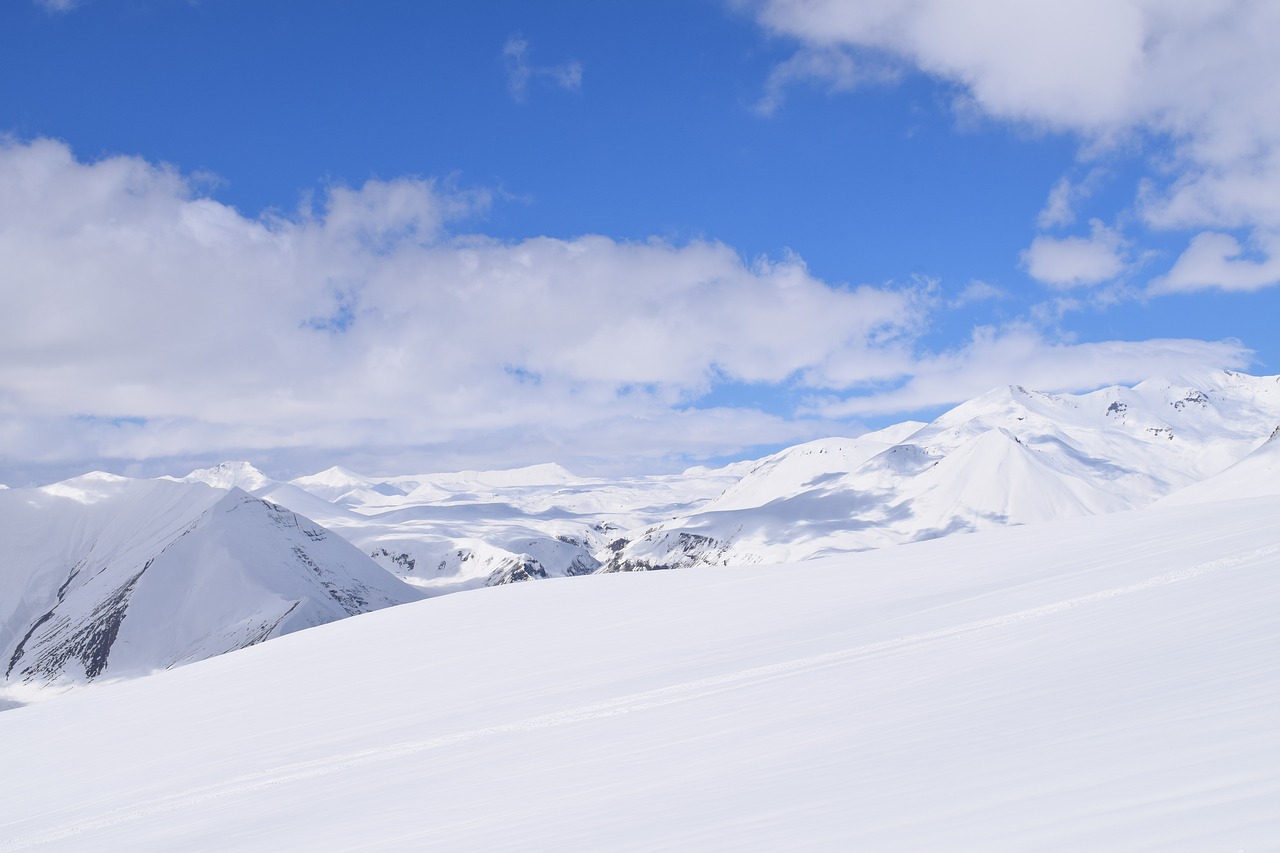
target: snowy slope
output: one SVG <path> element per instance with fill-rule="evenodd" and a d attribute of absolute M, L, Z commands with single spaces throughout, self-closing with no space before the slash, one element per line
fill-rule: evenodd
<path fill-rule="evenodd" d="M 258 500 L 237 488 L 217 489 L 198 483 L 130 479 L 97 472 L 43 488 L 7 490 L 0 494 L 0 681 L 10 689 L 80 683 L 94 678 L 132 676 L 223 653 L 303 628 L 422 597 L 412 589 L 383 571 L 346 541 L 286 509 Z"/>
<path fill-rule="evenodd" d="M 1280 656 L 1280 498 L 1259 499 L 1114 514 L 954 537 L 798 565 L 601 576 L 481 590 L 359 616 L 145 679 L 102 685 L 0 715 L 0 850 L 388 850 L 782 850 L 1266 850 L 1280 838 Z"/>
<path fill-rule="evenodd" d="M 926 424 L 909 421 L 880 431 L 865 434 L 856 438 L 827 438 L 799 445 L 760 460 L 740 480 L 704 507 L 702 511 L 721 511 L 762 506 L 777 499 L 791 496 L 818 485 L 836 475 L 851 471 L 890 447 L 906 439 Z"/>
<path fill-rule="evenodd" d="M 1269 438 L 1260 446 L 1243 459 L 1218 474 L 1177 491 L 1157 502 L 1158 506 L 1175 506 L 1261 496 L 1280 495 L 1280 426 L 1277 426 Z"/>

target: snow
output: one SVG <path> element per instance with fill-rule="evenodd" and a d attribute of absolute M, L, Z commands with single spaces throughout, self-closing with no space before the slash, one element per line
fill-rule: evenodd
<path fill-rule="evenodd" d="M 290 507 L 343 535 L 388 569 L 429 594 L 443 594 L 511 580 L 511 573 L 531 561 L 549 578 L 593 571 L 600 563 L 594 555 L 623 532 L 701 505 L 720 494 L 741 476 L 741 466 L 664 475 L 605 480 L 576 477 L 557 465 L 543 465 L 506 472 L 460 472 L 379 478 L 330 471 L 257 490 L 255 494 Z"/>
<path fill-rule="evenodd" d="M 865 436 L 851 439 L 827 438 L 789 448 L 762 460 L 737 482 L 704 507 L 704 511 L 715 512 L 759 507 L 778 499 L 792 496 L 856 468 L 890 447 L 892 443 L 879 440 L 875 437 Z"/>
<path fill-rule="evenodd" d="M 312 519 L 342 535 L 387 569 L 431 596 L 530 578 L 709 564 L 744 565 L 803 560 L 996 527 L 1137 509 L 1220 474 L 1256 449 L 1280 421 L 1280 377 L 1256 377 L 1225 371 L 1197 371 L 1079 395 L 1043 393 L 1018 386 L 998 387 L 926 424 L 910 421 L 856 437 L 831 437 L 792 447 L 769 456 L 716 469 L 695 466 L 679 474 L 609 480 L 576 476 L 554 464 L 505 471 L 470 471 L 389 476 L 367 475 L 336 467 L 285 483 L 270 480 L 247 463 L 229 463 L 184 477 L 226 488 L 236 485 Z"/>
<path fill-rule="evenodd" d="M 925 424 L 908 422 L 856 437 L 831 437 L 792 447 L 757 461 L 666 475 L 609 480 L 579 477 L 553 464 L 506 470 L 371 477 L 338 467 L 287 482 L 273 480 L 247 462 L 229 462 L 176 479 L 137 482 L 100 471 L 42 488 L 0 491 L 0 547 L 11 559 L 0 581 L 0 656 L 5 683 L 74 682 L 99 676 L 108 646 L 111 677 L 168 667 L 350 613 L 341 603 L 353 589 L 382 590 L 368 600 L 382 604 L 515 582 L 659 568 L 794 562 L 1005 526 L 1119 512 L 1165 500 L 1172 504 L 1276 493 L 1276 445 L 1264 442 L 1280 422 L 1280 379 L 1216 371 L 1075 395 L 1042 393 L 1017 386 L 997 388 Z M 326 545 L 322 571 L 296 556 L 296 548 L 314 557 L 301 525 L 276 524 L 265 510 L 251 530 L 201 526 L 214 503 L 238 489 L 298 513 L 356 546 L 341 554 Z M 384 570 L 416 587 L 416 591 L 383 576 Z"/>
<path fill-rule="evenodd" d="M 1173 506 L 1269 495 L 1280 495 L 1280 426 L 1276 426 L 1270 438 L 1247 456 L 1221 472 L 1207 479 L 1190 485 L 1158 501 L 1158 505 Z"/>
<path fill-rule="evenodd" d="M 795 564 L 595 576 L 485 589 L 361 615 L 143 679 L 99 685 L 0 714 L 0 850 L 207 849 L 293 850 L 1034 849 L 1264 850 L 1280 839 L 1280 656 L 1280 497 L 1259 498 L 1106 514 L 1002 529 Z"/>
<path fill-rule="evenodd" d="M 46 687 L 77 684 L 99 677 L 135 676 L 210 656 L 360 612 L 418 599 L 422 595 L 388 574 L 352 545 L 288 510 L 252 497 L 238 488 L 216 489 L 199 482 L 131 479 L 103 473 L 92 473 L 43 488 L 6 490 L 0 493 L 0 551 L 6 559 L 0 580 L 0 690 L 10 698 L 36 699 Z"/>
<path fill-rule="evenodd" d="M 244 490 L 290 509 L 340 534 L 384 567 L 430 596 L 526 579 L 707 564 L 745 565 L 803 560 L 996 527 L 1136 509 L 1219 475 L 1256 449 L 1280 421 L 1280 377 L 1255 377 L 1224 371 L 1199 372 L 1079 395 L 1042 393 L 1017 386 L 1003 386 L 954 408 L 929 424 L 910 421 L 856 437 L 830 437 L 717 469 L 696 467 L 679 474 L 609 480 L 579 477 L 554 464 L 512 470 L 369 476 L 338 467 L 287 482 L 273 481 L 244 461 L 193 472 L 182 480 Z M 1243 494 L 1228 483 L 1217 494 Z"/>
<path fill-rule="evenodd" d="M 1280 422 L 1280 377 L 1254 377 L 1226 371 L 1196 373 L 1196 386 L 1151 379 L 1132 388 L 1114 387 L 1080 395 L 1042 393 L 1017 386 L 1003 386 L 950 410 L 928 425 L 910 424 L 853 439 L 828 439 L 790 448 L 763 460 L 716 500 L 623 534 L 624 547 L 601 557 L 610 570 L 794 561 L 1012 524 L 1031 523 L 1145 507 L 1176 490 L 1215 475 L 1250 453 Z"/>
<path fill-rule="evenodd" d="M 250 463 L 245 461 L 233 461 L 222 463 L 212 468 L 195 470 L 180 481 L 187 482 L 202 482 L 215 488 L 228 489 L 237 487 L 250 492 L 268 485 L 272 481 Z"/>
<path fill-rule="evenodd" d="M 775 849 L 1273 849 L 1280 834 L 1280 621 L 1280 380 L 1216 370 L 1073 395 L 1000 387 L 925 424 L 909 422 L 861 436 L 824 438 L 751 462 L 618 481 L 578 477 L 558 466 L 381 477 L 335 468 L 284 484 L 241 461 L 158 481 L 95 472 L 42 488 L 0 490 L 0 663 L 8 667 L 0 702 L 0 850 L 352 849 L 528 850 Z"/>

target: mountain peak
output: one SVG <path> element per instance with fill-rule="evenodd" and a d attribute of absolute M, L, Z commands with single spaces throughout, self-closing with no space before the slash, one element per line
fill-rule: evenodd
<path fill-rule="evenodd" d="M 131 482 L 130 478 L 102 471 L 94 471 L 39 488 L 41 492 L 59 497 L 71 499 L 84 504 L 95 503 L 119 492 L 124 485 Z"/>
<path fill-rule="evenodd" d="M 77 684 L 102 676 L 129 677 L 242 648 L 281 634 L 422 597 L 415 590 L 389 575 L 359 549 L 305 517 L 232 487 L 224 493 L 200 483 L 89 476 L 46 488 L 76 501 L 42 501 L 7 493 L 0 502 L 0 547 L 19 570 L 0 580 L 0 684 Z M 96 484 L 109 486 L 85 501 L 72 493 Z"/>
<path fill-rule="evenodd" d="M 368 478 L 341 466 L 335 465 L 317 473 L 296 478 L 291 482 L 298 483 L 310 483 L 330 485 L 349 484 L 362 484 L 368 482 Z"/>
<path fill-rule="evenodd" d="M 226 461 L 210 468 L 198 469 L 181 478 L 182 482 L 201 482 L 218 489 L 229 489 L 235 487 L 250 491 L 268 486 L 274 482 L 250 463 L 246 461 Z"/>

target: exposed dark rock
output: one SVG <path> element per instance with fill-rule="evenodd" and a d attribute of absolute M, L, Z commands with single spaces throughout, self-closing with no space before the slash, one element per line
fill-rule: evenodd
<path fill-rule="evenodd" d="M 386 548 L 379 548 L 371 552 L 370 556 L 375 559 L 381 558 L 385 558 L 395 565 L 400 567 L 401 571 L 406 574 L 412 573 L 416 566 L 416 560 L 407 553 L 398 553 L 394 554 Z"/>
<path fill-rule="evenodd" d="M 526 554 L 522 554 L 505 563 L 490 575 L 486 582 L 486 586 L 495 586 L 528 581 L 536 579 L 547 579 L 548 575 L 544 567 L 532 557 Z"/>
<path fill-rule="evenodd" d="M 26 646 L 40 627 L 52 621 L 53 625 L 44 637 L 35 641 L 31 663 L 22 667 L 20 673 L 25 680 L 41 677 L 55 677 L 65 669 L 67 663 L 74 659 L 82 665 L 87 678 L 92 679 L 101 674 L 107 666 L 109 655 L 127 611 L 129 600 L 138 581 L 151 565 L 149 560 L 141 570 L 95 606 L 87 619 L 73 628 L 69 619 L 58 615 L 56 606 L 38 619 L 16 648 L 6 673 L 7 678 L 26 653 Z"/>

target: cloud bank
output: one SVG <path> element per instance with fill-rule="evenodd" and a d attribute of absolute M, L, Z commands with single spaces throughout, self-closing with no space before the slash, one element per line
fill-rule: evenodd
<path fill-rule="evenodd" d="M 935 284 L 845 286 L 818 280 L 793 256 L 747 262 L 720 242 L 621 242 L 602 236 L 501 241 L 459 230 L 486 210 L 487 193 L 450 191 L 429 180 L 407 178 L 328 188 L 317 202 L 287 214 L 251 218 L 203 194 L 177 169 L 124 155 L 85 163 L 58 140 L 0 141 L 0 283 L 6 308 L 0 317 L 0 442 L 6 458 L 52 464 L 99 459 L 179 459 L 239 452 L 280 455 L 317 468 L 357 456 L 367 468 L 464 467 L 548 461 L 635 466 L 717 456 L 847 429 L 829 418 L 955 402 L 996 377 L 990 352 L 1007 365 L 1014 346 L 1022 382 L 1056 387 L 1140 376 L 1172 353 L 1194 361 L 1239 366 L 1247 357 L 1240 345 L 1167 342 L 1119 345 L 1106 351 L 1055 342 L 1020 330 L 990 330 L 967 356 L 933 356 L 920 346 L 942 304 Z M 840 399 L 841 405 L 778 412 L 705 400 L 715 390 L 739 384 Z"/>

